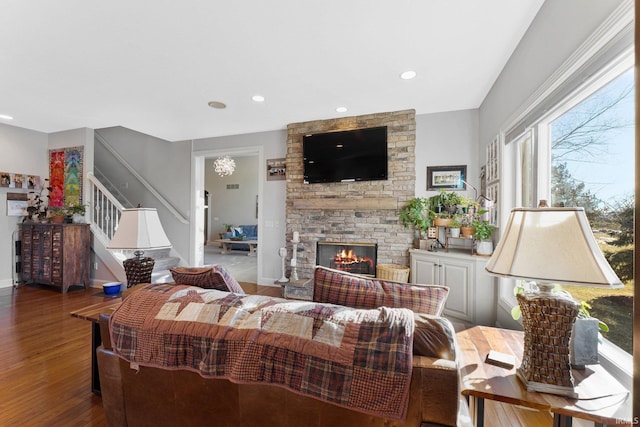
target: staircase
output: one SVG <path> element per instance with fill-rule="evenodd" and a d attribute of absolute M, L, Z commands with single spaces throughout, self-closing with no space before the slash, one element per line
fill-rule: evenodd
<path fill-rule="evenodd" d="M 122 263 L 126 259 L 132 257 L 134 251 L 114 251 L 106 248 L 114 234 L 125 206 L 132 207 L 131 203 L 120 193 L 103 177 L 108 184 L 104 185 L 95 175 L 89 173 L 87 182 L 90 187 L 89 213 L 91 228 L 94 237 L 92 245 L 95 253 L 116 278 L 123 283 L 127 283 L 126 276 Z M 173 281 L 169 269 L 180 264 L 181 259 L 177 256 L 172 256 L 172 249 L 162 249 L 145 251 L 144 256 L 153 258 L 155 262 L 152 278 L 152 283 L 161 283 Z M 108 185 L 115 191 L 109 191 Z M 117 198 L 114 193 L 118 194 Z"/>

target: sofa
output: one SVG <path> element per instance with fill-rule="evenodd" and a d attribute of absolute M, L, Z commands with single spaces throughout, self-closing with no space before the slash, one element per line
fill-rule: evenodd
<path fill-rule="evenodd" d="M 209 302 L 215 299 L 227 300 L 234 309 L 241 305 L 240 297 L 259 305 L 263 305 L 281 314 L 281 304 L 299 311 L 320 313 L 320 319 L 327 317 L 327 312 L 337 311 L 342 319 L 363 315 L 367 319 L 377 312 L 384 316 L 405 315 L 415 327 L 411 334 L 412 362 L 408 370 L 407 405 L 402 417 L 385 417 L 340 403 L 332 403 L 290 387 L 222 375 L 211 377 L 195 371 L 205 363 L 201 361 L 185 369 L 167 368 L 156 363 L 132 362 L 115 349 L 132 334 L 114 334 L 114 328 L 122 333 L 123 326 L 117 319 L 139 318 L 132 323 L 150 323 L 149 316 L 141 315 L 142 300 L 155 301 L 156 296 L 143 286 L 123 301 L 130 304 L 129 311 L 119 309 L 110 316 L 102 315 L 100 321 L 103 343 L 97 352 L 103 403 L 108 426 L 200 426 L 205 425 L 228 426 L 433 426 L 454 426 L 469 423 L 468 410 L 460 395 L 460 379 L 455 334 L 450 322 L 438 315 L 448 291 L 443 287 L 400 284 L 369 279 L 359 282 L 360 278 L 327 269 L 315 271 L 314 280 L 319 298 L 324 298 L 322 290 L 328 284 L 334 286 L 342 280 L 362 287 L 352 292 L 341 292 L 344 298 L 366 306 L 377 303 L 378 298 L 395 298 L 397 303 L 430 308 L 431 313 L 413 311 L 403 308 L 354 309 L 328 302 L 295 301 L 265 296 L 250 296 L 182 285 L 154 285 L 153 290 L 159 295 L 173 292 L 190 301 L 201 296 Z M 281 324 L 264 336 L 273 343 L 289 342 Z M 272 359 L 253 356 L 251 351 L 242 350 L 238 353 L 251 358 L 247 365 L 269 363 Z M 275 351 L 273 360 L 292 360 Z M 369 298 L 354 297 L 353 293 L 360 293 L 365 288 Z M 184 330 L 186 322 L 181 322 L 169 330 Z M 344 353 L 343 343 L 333 349 Z M 348 386 L 355 389 L 356 376 Z M 425 306 L 425 299 L 436 298 Z M 271 367 L 267 372 L 277 372 L 276 367 Z M 251 338 L 259 343 L 264 338 Z M 344 314 L 343 310 L 356 310 Z M 223 333 L 231 334 L 228 328 Z"/>
<path fill-rule="evenodd" d="M 226 232 L 225 237 L 227 239 L 239 239 L 239 241 L 244 240 L 258 240 L 258 227 L 256 223 L 252 225 L 244 225 L 234 226 L 231 231 Z M 241 243 L 231 243 L 231 250 L 250 250 L 249 245 Z"/>

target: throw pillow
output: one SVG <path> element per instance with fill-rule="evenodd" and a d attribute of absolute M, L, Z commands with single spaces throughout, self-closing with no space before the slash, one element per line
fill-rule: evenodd
<path fill-rule="evenodd" d="M 228 271 L 221 266 L 215 265 L 216 266 L 194 267 L 176 267 L 170 269 L 174 282 L 178 284 L 196 286 L 204 288 L 210 288 L 228 292 L 244 294 L 243 290 L 237 281 L 232 277 Z"/>
<path fill-rule="evenodd" d="M 448 287 L 433 285 L 414 285 L 365 277 L 319 266 L 314 269 L 314 294 L 313 301 L 317 302 L 337 304 L 360 309 L 372 309 L 384 306 L 394 308 L 407 308 L 415 312 L 436 315 L 441 314 L 448 295 Z"/>

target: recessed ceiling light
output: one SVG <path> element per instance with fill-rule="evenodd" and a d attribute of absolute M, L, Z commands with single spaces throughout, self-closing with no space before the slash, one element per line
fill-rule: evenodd
<path fill-rule="evenodd" d="M 417 74 L 416 72 L 412 70 L 409 70 L 402 73 L 401 72 L 400 78 L 405 80 L 409 80 L 415 78 Z"/>
<path fill-rule="evenodd" d="M 343 113 L 347 111 L 347 108 L 345 107 L 337 107 L 336 110 L 336 112 Z"/>
<path fill-rule="evenodd" d="M 260 103 L 265 101 L 265 100 L 264 96 L 259 95 L 255 95 L 251 97 L 254 102 Z"/>
<path fill-rule="evenodd" d="M 222 102 L 216 101 L 210 101 L 209 103 L 208 101 L 208 106 L 212 108 L 218 109 L 222 109 L 226 108 L 226 104 Z"/>
<path fill-rule="evenodd" d="M 0 114 L 0 119 L 7 120 L 13 120 L 13 117 L 8 115 Z"/>

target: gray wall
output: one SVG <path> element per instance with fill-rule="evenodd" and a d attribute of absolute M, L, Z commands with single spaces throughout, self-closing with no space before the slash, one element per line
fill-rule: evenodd
<path fill-rule="evenodd" d="M 427 177 L 426 170 L 428 166 L 467 165 L 467 181 L 480 191 L 480 166 L 485 162 L 477 163 L 479 146 L 478 141 L 478 110 L 464 110 L 459 111 L 420 115 L 416 115 L 416 163 L 415 167 L 416 173 L 415 196 L 420 197 L 429 197 L 437 193 L 432 191 L 427 191 Z M 469 186 L 466 192 L 461 192 L 473 198 L 476 194 Z"/>
<path fill-rule="evenodd" d="M 84 176 L 93 170 L 93 130 L 85 128 L 65 131 L 48 134 L 11 126 L 0 124 L 0 171 L 38 175 L 43 179 L 49 177 L 49 149 L 56 149 L 68 147 L 83 146 L 85 158 L 83 169 Z M 12 252 L 11 248 L 12 234 L 17 228 L 23 217 L 10 217 L 6 215 L 6 192 L 21 192 L 17 190 L 0 188 L 0 242 L 4 242 L 0 246 L 0 287 L 10 286 L 12 282 L 12 271 L 14 267 L 14 261 L 11 256 Z"/>
<path fill-rule="evenodd" d="M 43 178 L 48 178 L 48 134 L 6 125 L 0 123 L 0 171 L 5 172 L 37 175 Z M 12 286 L 12 271 L 14 264 L 12 257 L 12 234 L 17 228 L 23 217 L 6 216 L 6 196 L 8 192 L 21 192 L 19 190 L 0 188 L 0 243 L 0 287 Z M 26 193 L 27 189 L 21 191 Z"/>
<path fill-rule="evenodd" d="M 121 127 L 115 127 L 96 130 L 126 161 L 164 198 L 188 221 L 190 212 L 191 148 L 190 142 L 170 142 Z M 112 183 L 131 203 L 134 208 L 139 202 L 143 207 L 156 208 L 163 227 L 173 246 L 185 259 L 189 253 L 189 225 L 183 223 L 164 207 L 160 201 L 141 184 L 139 180 L 113 158 L 100 144 L 96 144 L 96 167 L 104 172 L 109 171 L 108 176 Z"/>
<path fill-rule="evenodd" d="M 219 233 L 225 231 L 223 224 L 244 225 L 250 225 L 257 224 L 258 220 L 256 216 L 256 198 L 258 194 L 258 169 L 257 164 L 259 160 L 257 156 L 249 157 L 233 157 L 236 164 L 236 169 L 232 175 L 221 177 L 215 172 L 213 164 L 216 158 L 207 159 L 205 169 L 205 188 L 209 193 L 209 223 L 207 241 L 210 242 L 219 238 Z M 239 189 L 227 189 L 228 184 L 237 184 Z"/>
<path fill-rule="evenodd" d="M 258 262 L 258 284 L 273 284 L 274 280 L 280 277 L 280 258 L 278 254 L 278 248 L 285 246 L 285 200 L 286 184 L 285 180 L 273 181 L 267 181 L 265 176 L 259 176 L 263 186 L 263 196 L 261 202 L 261 212 L 258 224 L 258 228 L 261 242 L 260 255 Z M 205 153 L 213 151 L 235 150 L 243 148 L 262 147 L 264 157 L 263 162 L 267 159 L 286 157 L 286 130 L 228 136 L 202 139 L 193 141 L 193 155 L 209 157 Z"/>

